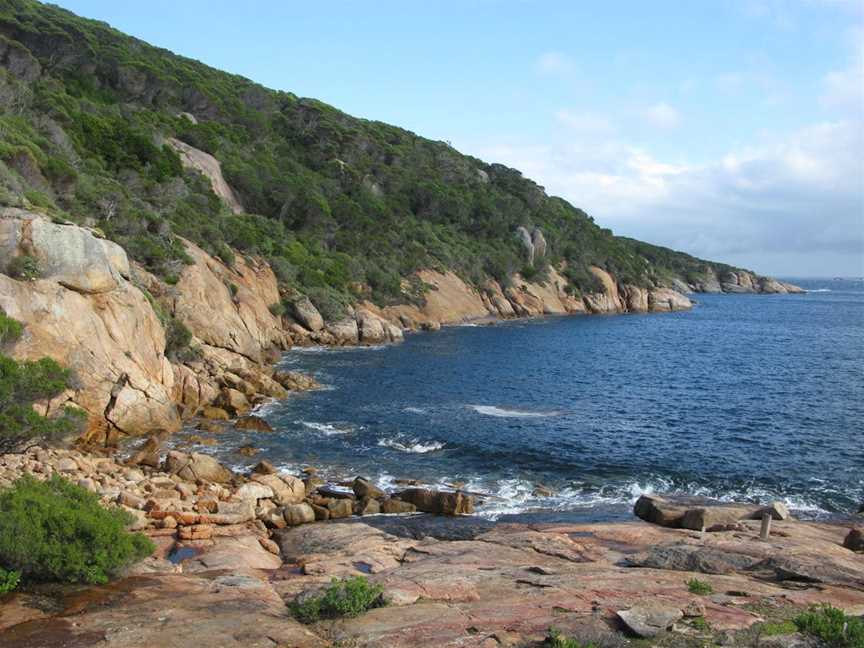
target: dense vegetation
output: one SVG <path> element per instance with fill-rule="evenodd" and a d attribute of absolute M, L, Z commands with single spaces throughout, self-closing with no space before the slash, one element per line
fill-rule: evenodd
<path fill-rule="evenodd" d="M 120 509 L 106 509 L 101 506 L 96 495 L 55 475 L 43 483 L 26 474 L 10 487 L 0 492 L 0 575 L 7 574 L 5 581 L 7 587 L 17 584 L 17 574 L 25 582 L 104 583 L 122 568 L 149 555 L 153 550 L 152 542 L 144 535 L 127 533 L 126 528 L 132 521 L 130 514 Z"/>
<path fill-rule="evenodd" d="M 288 296 L 297 288 L 331 312 L 360 295 L 385 303 L 417 298 L 423 291 L 418 282 L 402 282 L 420 268 L 452 269 L 478 286 L 489 276 L 505 282 L 517 270 L 535 275 L 544 268 L 529 268 L 514 232 L 517 226 L 541 227 L 550 246 L 543 264 L 563 264 L 575 291 L 598 288 L 587 266 L 600 265 L 625 282 L 641 285 L 666 284 L 675 276 L 695 277 L 705 272 L 705 261 L 615 236 L 562 199 L 547 196 L 543 189 L 513 169 L 462 155 L 449 146 L 383 123 L 354 118 L 316 100 L 265 89 L 244 78 L 219 71 L 133 39 L 105 25 L 32 0 L 4 0 L 0 14 L 0 204 L 35 208 L 98 227 L 147 267 L 171 282 L 188 259 L 176 235 L 187 237 L 230 264 L 234 250 L 268 256 Z M 183 169 L 176 153 L 163 142 L 173 136 L 216 157 L 248 213 L 234 215 L 214 194 L 203 176 Z"/>
<path fill-rule="evenodd" d="M 17 361 L 2 354 L 3 346 L 17 340 L 23 332 L 23 328 L 19 322 L 6 316 L 0 308 L 0 452 L 11 449 L 29 439 L 49 439 L 69 435 L 78 431 L 83 419 L 76 410 L 68 409 L 59 416 L 50 419 L 40 415 L 32 407 L 34 402 L 56 396 L 69 387 L 71 376 L 69 370 L 62 367 L 50 358 L 43 358 L 37 361 Z"/>

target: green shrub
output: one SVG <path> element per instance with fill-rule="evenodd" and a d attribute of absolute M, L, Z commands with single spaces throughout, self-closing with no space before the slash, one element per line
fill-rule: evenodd
<path fill-rule="evenodd" d="M 175 318 L 171 317 L 168 322 L 166 329 L 166 342 L 165 355 L 172 359 L 179 359 L 184 352 L 189 349 L 192 338 L 190 330 L 181 322 Z"/>
<path fill-rule="evenodd" d="M 552 648 L 601 648 L 598 644 L 592 641 L 586 643 L 563 635 L 558 630 L 551 628 L 543 644 L 545 647 Z"/>
<path fill-rule="evenodd" d="M 13 258 L 8 264 L 7 269 L 7 274 L 11 277 L 18 280 L 33 280 L 38 279 L 41 273 L 38 261 L 35 257 L 28 255 L 21 255 Z"/>
<path fill-rule="evenodd" d="M 771 636 L 791 634 L 797 632 L 797 627 L 794 621 L 788 620 L 787 621 L 771 622 L 767 622 L 759 626 L 759 632 L 761 636 Z"/>
<path fill-rule="evenodd" d="M 708 583 L 696 578 L 692 578 L 687 581 L 688 592 L 702 596 L 713 594 L 713 587 Z"/>
<path fill-rule="evenodd" d="M 8 593 L 16 589 L 20 581 L 20 572 L 12 570 L 6 570 L 0 567 L 0 594 Z"/>
<path fill-rule="evenodd" d="M 828 648 L 864 648 L 864 620 L 846 615 L 842 610 L 835 608 L 829 604 L 824 604 L 811 607 L 808 611 L 796 616 L 793 621 L 800 632 L 819 638 Z"/>
<path fill-rule="evenodd" d="M 710 631 L 710 625 L 706 619 L 702 616 L 699 616 L 692 619 L 691 622 L 692 627 L 700 631 Z"/>
<path fill-rule="evenodd" d="M 120 509 L 104 509 L 95 494 L 56 475 L 42 483 L 28 474 L 0 493 L 0 566 L 20 572 L 25 582 L 104 583 L 121 569 L 149 555 L 155 547 L 145 535 L 127 533 L 126 528 L 133 520 L 132 515 Z"/>
<path fill-rule="evenodd" d="M 322 594 L 308 598 L 300 602 L 295 601 L 291 605 L 292 614 L 303 623 L 314 623 L 322 619 L 329 619 L 345 617 L 355 617 L 370 609 L 383 606 L 385 602 L 382 595 L 383 589 L 381 585 L 372 584 L 364 577 L 357 576 L 339 581 L 334 578 Z"/>
<path fill-rule="evenodd" d="M 280 317 L 285 314 L 286 310 L 285 304 L 281 302 L 277 302 L 270 305 L 269 308 L 270 313 L 275 317 Z"/>
<path fill-rule="evenodd" d="M 325 321 L 330 322 L 337 321 L 345 316 L 346 312 L 345 304 L 339 298 L 332 290 L 325 288 L 314 288 L 306 291 L 307 296 L 319 312 Z"/>
<path fill-rule="evenodd" d="M 39 415 L 32 407 L 34 402 L 56 396 L 69 386 L 71 373 L 48 357 L 35 361 L 17 361 L 0 354 L 0 451 L 11 449 L 25 440 L 37 438 L 51 439 L 71 434 L 80 430 L 82 416 L 79 411 L 67 408 L 61 416 L 51 419 Z"/>
<path fill-rule="evenodd" d="M 17 341 L 21 336 L 23 332 L 23 327 L 21 323 L 5 315 L 2 309 L 0 309 L 0 349 L 6 344 Z"/>

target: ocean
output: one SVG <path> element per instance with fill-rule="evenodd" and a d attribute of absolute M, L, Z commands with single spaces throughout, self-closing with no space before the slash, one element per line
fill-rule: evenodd
<path fill-rule="evenodd" d="M 256 412 L 271 423 L 277 434 L 232 433 L 220 436 L 221 446 L 196 450 L 217 453 L 230 464 L 243 467 L 257 461 L 237 456 L 235 448 L 251 442 L 276 464 L 292 470 L 309 464 L 336 478 L 362 475 L 392 488 L 398 478 L 406 478 L 488 494 L 478 514 L 491 519 L 530 521 L 593 521 L 630 519 L 633 501 L 642 493 L 685 493 L 738 501 L 784 500 L 802 518 L 822 518 L 856 511 L 864 496 L 864 282 L 851 280 L 796 280 L 810 292 L 803 295 L 697 295 L 693 311 L 668 314 L 554 317 L 503 322 L 492 326 L 453 326 L 437 332 L 409 334 L 404 344 L 387 347 L 291 350 L 280 366 L 313 374 L 326 388 L 265 405 Z"/>

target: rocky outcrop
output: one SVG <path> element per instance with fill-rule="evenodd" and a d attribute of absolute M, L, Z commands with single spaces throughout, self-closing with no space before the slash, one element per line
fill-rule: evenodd
<path fill-rule="evenodd" d="M 318 310 L 307 296 L 302 296 L 291 303 L 292 314 L 299 323 L 307 329 L 313 332 L 320 331 L 324 326 L 324 321 Z"/>
<path fill-rule="evenodd" d="M 21 209 L 0 209 L 0 272 L 7 272 L 10 265 L 16 257 L 25 256 L 32 257 L 38 265 L 38 277 L 56 282 L 63 286 L 80 293 L 104 293 L 117 289 L 123 278 L 128 279 L 130 274 L 129 263 L 124 250 L 117 244 L 98 237 L 91 231 L 73 224 L 57 224 L 38 215 Z"/>
<path fill-rule="evenodd" d="M 0 306 L 6 313 L 24 324 L 24 336 L 7 352 L 15 358 L 32 360 L 47 356 L 70 368 L 74 375 L 74 388 L 43 406 L 43 412 L 50 413 L 67 404 L 82 408 L 88 415 L 86 437 L 98 441 L 159 430 L 175 431 L 181 424 L 171 396 L 175 373 L 164 355 L 165 337 L 161 323 L 142 292 L 123 276 L 130 273 L 122 248 L 97 238 L 91 231 L 75 226 L 53 224 L 36 214 L 15 210 L 4 210 L 0 215 L 0 249 L 11 255 L 26 253 L 37 258 L 43 278 L 30 281 L 18 281 L 0 273 Z"/>
<path fill-rule="evenodd" d="M 233 190 L 223 177 L 220 162 L 210 154 L 195 148 L 175 138 L 170 138 L 166 141 L 178 154 L 184 166 L 200 172 L 209 180 L 214 193 L 221 198 L 235 214 L 243 213 L 243 207 Z"/>

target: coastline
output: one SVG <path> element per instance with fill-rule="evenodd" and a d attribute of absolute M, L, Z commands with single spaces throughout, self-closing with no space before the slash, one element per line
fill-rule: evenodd
<path fill-rule="evenodd" d="M 139 528 L 156 543 L 157 552 L 109 586 L 30 588 L 0 598 L 0 641 L 10 648 L 107 645 L 116 648 L 142 648 L 155 645 L 286 646 L 313 648 L 340 645 L 397 648 L 540 646 L 552 628 L 581 639 L 625 646 L 629 637 L 650 637 L 656 646 L 689 646 L 719 640 L 730 646 L 761 646 L 762 627 L 786 620 L 815 603 L 832 603 L 854 615 L 864 615 L 864 560 L 847 547 L 850 525 L 797 522 L 778 507 L 769 542 L 759 542 L 760 524 L 728 505 L 700 510 L 657 501 L 664 517 L 708 510 L 714 525 L 708 533 L 637 521 L 587 524 L 501 524 L 458 515 L 362 513 L 353 516 L 347 499 L 333 497 L 324 510 L 341 511 L 346 517 L 318 522 L 306 489 L 315 473 L 306 473 L 307 484 L 295 476 L 261 471 L 246 479 L 223 473 L 216 464 L 169 454 L 166 473 L 145 465 L 131 466 L 101 456 L 33 448 L 25 455 L 0 456 L 0 475 L 25 470 L 41 478 L 55 471 L 102 494 L 103 501 L 117 502 L 136 515 Z M 359 576 L 381 586 L 388 605 L 356 617 L 305 625 L 291 617 L 290 603 L 318 592 L 333 579 Z M 643 612 L 667 614 L 670 620 L 649 628 L 632 619 Z M 370 508 L 369 485 L 355 484 L 355 505 Z M 264 504 L 277 494 L 289 503 L 276 512 Z M 710 593 L 694 594 L 688 585 L 696 578 Z M 451 498 L 440 501 L 458 508 L 466 503 Z"/>

